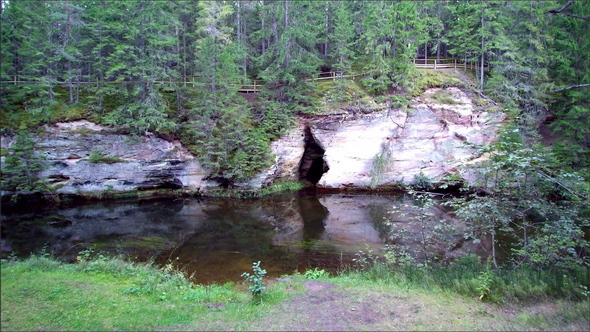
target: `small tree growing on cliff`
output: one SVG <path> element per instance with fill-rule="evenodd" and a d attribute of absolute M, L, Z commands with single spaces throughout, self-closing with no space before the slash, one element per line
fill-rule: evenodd
<path fill-rule="evenodd" d="M 15 141 L 9 149 L 9 153 L 6 157 L 5 162 L 5 166 L 2 170 L 2 188 L 5 189 L 20 191 L 35 191 L 45 189 L 45 186 L 38 180 L 37 175 L 43 168 L 43 157 L 34 153 L 35 144 L 27 132 L 21 132 L 17 137 Z"/>

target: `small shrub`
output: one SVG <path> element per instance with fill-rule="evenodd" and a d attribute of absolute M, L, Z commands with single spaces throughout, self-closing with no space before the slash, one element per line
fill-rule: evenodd
<path fill-rule="evenodd" d="M 432 184 L 432 180 L 421 171 L 420 173 L 415 176 L 413 182 L 412 180 L 411 186 L 417 189 L 424 190 L 430 190 L 434 188 Z"/>
<path fill-rule="evenodd" d="M 324 278 L 329 276 L 329 273 L 323 269 L 318 269 L 316 266 L 316 268 L 308 270 L 306 270 L 303 276 L 307 279 L 317 279 Z"/>
<path fill-rule="evenodd" d="M 106 156 L 101 153 L 97 150 L 93 150 L 87 160 L 91 163 L 96 163 L 94 164 L 101 163 L 105 163 L 110 164 L 122 162 L 124 161 L 123 159 L 115 157 Z"/>
<path fill-rule="evenodd" d="M 260 261 L 254 262 L 252 266 L 253 274 L 247 273 L 249 272 L 244 272 L 241 276 L 245 279 L 243 283 L 249 283 L 249 290 L 254 297 L 259 297 L 266 288 L 263 284 L 263 279 L 267 272 L 264 269 L 260 268 Z"/>
<path fill-rule="evenodd" d="M 477 279 L 478 283 L 477 284 L 476 289 L 479 294 L 479 300 L 486 300 L 490 299 L 492 292 L 491 288 L 493 279 L 492 278 L 492 273 L 489 268 L 480 272 Z"/>

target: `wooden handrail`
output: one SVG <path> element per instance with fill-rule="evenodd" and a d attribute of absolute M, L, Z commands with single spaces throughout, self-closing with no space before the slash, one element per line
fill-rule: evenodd
<path fill-rule="evenodd" d="M 412 61 L 415 67 L 419 69 L 446 69 L 453 68 L 474 69 L 481 68 L 478 65 L 466 62 L 460 63 L 455 59 L 448 59 L 413 59 Z M 171 79 L 170 77 L 167 81 L 161 80 L 154 81 L 155 84 L 164 84 L 168 85 L 179 84 L 197 86 L 205 86 L 209 84 L 196 82 L 195 79 L 201 76 L 196 75 L 181 77 L 181 81 Z M 52 82 L 53 85 L 64 86 L 72 85 L 89 84 L 101 85 L 102 84 L 115 84 L 140 82 L 136 80 L 130 81 L 97 81 L 99 80 L 91 81 L 87 79 L 83 81 L 64 81 Z M 304 80 L 312 82 L 326 80 L 333 80 L 347 78 L 356 78 L 365 74 L 352 74 L 346 75 L 335 72 L 325 72 L 320 74 L 320 77 L 309 78 Z M 229 84 L 232 86 L 238 87 L 238 91 L 247 92 L 259 92 L 262 85 L 264 85 L 264 81 L 256 79 L 251 81 L 252 84 Z M 39 81 L 19 80 L 19 75 L 14 75 L 13 80 L 9 80 L 0 81 L 0 84 L 9 84 L 13 85 L 24 84 L 44 84 L 48 82 Z M 487 68 L 487 65 L 483 67 Z"/>

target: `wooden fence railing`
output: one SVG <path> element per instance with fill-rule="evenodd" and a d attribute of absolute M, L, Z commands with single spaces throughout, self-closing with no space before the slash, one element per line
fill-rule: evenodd
<path fill-rule="evenodd" d="M 455 59 L 413 59 L 414 66 L 420 69 L 432 69 L 436 70 L 441 69 L 457 68 L 462 69 L 478 69 L 480 67 L 472 63 L 460 62 Z M 52 85 L 65 86 L 71 85 L 76 86 L 83 84 L 93 84 L 97 86 L 108 84 L 117 84 L 139 82 L 135 80 L 129 81 L 105 81 L 93 80 L 79 76 L 78 80 L 72 81 L 63 81 L 51 82 Z M 196 81 L 199 76 L 185 76 L 180 79 L 158 80 L 154 81 L 155 84 L 166 85 L 176 85 L 181 84 L 185 86 L 189 85 L 193 87 L 200 86 L 205 86 L 209 84 Z M 332 80 L 361 77 L 364 74 L 355 74 L 345 75 L 340 72 L 321 72 L 318 77 L 306 79 L 306 81 L 316 82 L 326 80 Z M 255 93 L 260 92 L 260 88 L 265 83 L 261 80 L 252 80 L 250 84 L 233 84 L 230 86 L 235 86 L 240 93 Z M 0 84 L 12 84 L 16 85 L 23 84 L 34 84 L 47 83 L 39 80 L 35 81 L 25 80 L 18 76 L 13 76 L 13 80 L 8 80 L 0 81 Z"/>
<path fill-rule="evenodd" d="M 468 69 L 477 69 L 481 66 L 471 63 L 463 62 L 462 63 L 456 60 L 458 59 L 413 59 L 413 62 L 416 68 L 423 69 L 432 69 L 436 70 L 441 69 L 459 68 Z M 484 64 L 484 68 L 488 68 Z"/>

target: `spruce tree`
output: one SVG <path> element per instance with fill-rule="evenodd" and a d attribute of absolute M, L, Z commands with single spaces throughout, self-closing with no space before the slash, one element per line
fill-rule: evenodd
<path fill-rule="evenodd" d="M 38 178 L 38 174 L 43 168 L 43 158 L 39 155 L 35 153 L 35 144 L 28 133 L 22 129 L 9 149 L 6 157 L 4 166 L 2 170 L 2 189 L 21 191 L 34 191 L 46 189 Z"/>
<path fill-rule="evenodd" d="M 110 51 L 107 59 L 112 60 L 105 74 L 107 79 L 124 80 L 116 92 L 125 102 L 115 110 L 106 115 L 105 121 L 110 124 L 124 125 L 138 133 L 149 131 L 173 131 L 176 125 L 169 115 L 166 101 L 157 86 L 158 82 L 164 82 L 176 76 L 175 70 L 171 65 L 178 61 L 174 49 L 176 42 L 174 33 L 179 22 L 169 11 L 169 5 L 165 2 L 140 1 L 136 2 L 108 2 L 112 20 L 123 14 L 127 24 L 123 25 L 118 22 L 108 26 L 108 33 L 118 41 Z"/>

